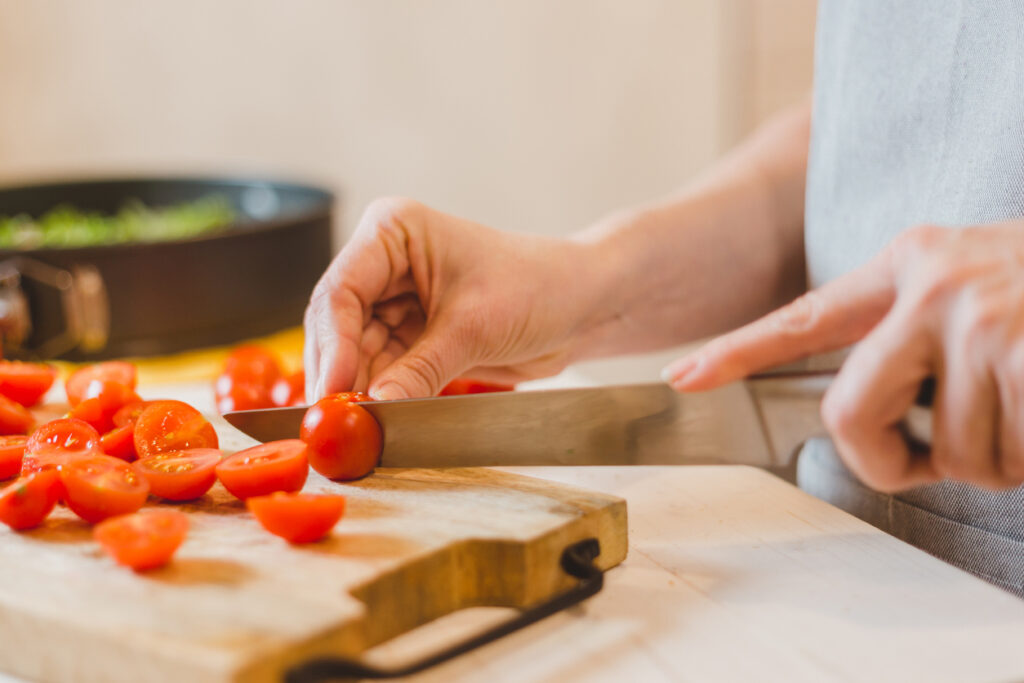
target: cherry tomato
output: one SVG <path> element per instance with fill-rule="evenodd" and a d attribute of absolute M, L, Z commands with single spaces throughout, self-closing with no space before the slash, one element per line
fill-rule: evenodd
<path fill-rule="evenodd" d="M 253 381 L 238 380 L 232 375 L 225 373 L 217 378 L 215 385 L 215 396 L 218 410 L 221 414 L 228 412 L 274 407 L 269 388 Z"/>
<path fill-rule="evenodd" d="M 114 427 L 112 417 L 104 408 L 101 402 L 98 398 L 91 398 L 82 400 L 78 403 L 67 413 L 67 417 L 80 420 L 87 423 L 99 432 L 103 433 L 108 431 Z"/>
<path fill-rule="evenodd" d="M 137 462 L 135 466 L 149 483 L 151 494 L 170 500 L 177 501 L 190 500 L 201 497 L 212 487 L 216 480 L 215 468 L 221 460 L 221 450 L 206 448 L 197 448 L 186 450 L 162 453 L 145 458 Z"/>
<path fill-rule="evenodd" d="M 23 435 L 13 435 L 9 436 L 0 436 L 0 479 L 8 479 L 16 476 L 20 473 L 22 461 L 25 450 L 28 437 Z"/>
<path fill-rule="evenodd" d="M 30 474 L 10 484 L 0 492 L 0 521 L 13 529 L 20 530 L 31 528 L 40 525 L 53 509 L 60 495 L 59 476 L 56 471 L 49 470 Z"/>
<path fill-rule="evenodd" d="M 107 361 L 78 369 L 69 376 L 65 385 L 69 403 L 72 407 L 78 404 L 85 396 L 86 391 L 92 381 L 97 379 L 117 382 L 132 390 L 137 386 L 137 369 L 133 364 L 122 361 Z"/>
<path fill-rule="evenodd" d="M 33 424 L 34 419 L 29 411 L 21 404 L 0 394 L 0 435 L 23 434 L 27 433 Z"/>
<path fill-rule="evenodd" d="M 166 564 L 185 539 L 189 524 L 187 515 L 176 510 L 155 510 L 146 512 L 118 516 L 102 522 L 93 529 L 94 538 L 117 563 L 138 571 L 152 569 Z"/>
<path fill-rule="evenodd" d="M 61 469 L 70 459 L 100 454 L 100 436 L 93 427 L 83 421 L 71 418 L 64 418 L 44 423 L 28 438 L 22 462 L 21 475 L 47 469 Z"/>
<path fill-rule="evenodd" d="M 237 452 L 223 460 L 216 467 L 217 477 L 229 492 L 241 499 L 265 495 L 278 491 L 294 492 L 302 488 L 308 475 L 307 445 L 298 438 L 269 442 Z"/>
<path fill-rule="evenodd" d="M 483 393 L 505 392 L 514 390 L 514 386 L 487 382 L 463 378 L 458 378 L 453 380 L 440 391 L 439 396 L 459 395 Z"/>
<path fill-rule="evenodd" d="M 281 377 L 276 381 L 271 390 L 271 398 L 274 405 L 280 407 L 299 405 L 305 404 L 305 376 L 303 371 L 299 370 L 286 376 Z"/>
<path fill-rule="evenodd" d="M 268 349 L 255 345 L 242 345 L 232 350 L 225 362 L 224 373 L 231 376 L 236 383 L 252 383 L 263 387 L 268 391 L 282 374 L 281 365 L 276 355 Z"/>
<path fill-rule="evenodd" d="M 135 450 L 141 459 L 158 453 L 196 448 L 218 448 L 218 437 L 213 427 L 198 410 L 181 401 L 164 400 L 151 402 L 142 412 L 136 420 L 134 432 Z"/>
<path fill-rule="evenodd" d="M 134 425 L 140 414 L 154 401 L 144 401 L 140 400 L 131 402 L 123 406 L 113 415 L 112 419 L 114 426 L 119 427 L 129 425 Z"/>
<path fill-rule="evenodd" d="M 371 472 L 379 460 L 382 446 L 382 435 L 380 427 L 372 415 L 344 394 L 323 397 L 307 411 L 301 424 L 300 437 L 309 447 L 309 458 L 311 466 L 325 477 L 345 480 L 359 478 Z"/>
<path fill-rule="evenodd" d="M 293 543 L 308 543 L 316 541 L 326 536 L 342 517 L 345 507 L 345 497 L 338 495 L 315 495 L 277 492 L 270 495 L 249 498 L 245 503 L 264 529 Z"/>
<path fill-rule="evenodd" d="M 149 488 L 148 482 L 130 465 L 119 459 L 104 455 L 92 455 L 86 457 L 72 458 L 60 468 L 60 476 L 64 489 L 64 498 L 69 508 L 85 521 L 95 523 L 114 516 L 135 512 L 145 503 Z"/>
<path fill-rule="evenodd" d="M 26 363 L 14 361 L 0 361 L 0 394 L 24 406 L 29 407 L 37 404 L 51 387 L 55 379 L 57 371 L 53 366 L 39 363 Z"/>
<path fill-rule="evenodd" d="M 134 462 L 138 458 L 134 444 L 134 425 L 129 424 L 119 427 L 115 427 L 101 436 L 100 443 L 100 449 L 107 455 L 129 462 Z"/>

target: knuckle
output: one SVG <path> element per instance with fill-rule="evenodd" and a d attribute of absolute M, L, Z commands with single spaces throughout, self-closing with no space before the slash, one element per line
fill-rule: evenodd
<path fill-rule="evenodd" d="M 387 196 L 376 198 L 370 202 L 364 213 L 364 224 L 372 224 L 376 225 L 400 221 L 413 215 L 422 208 L 422 204 L 410 198 L 398 196 Z"/>
<path fill-rule="evenodd" d="M 829 433 L 840 439 L 845 440 L 852 434 L 856 433 L 859 414 L 858 408 L 843 396 L 833 391 L 829 391 L 823 398 L 820 409 L 822 421 Z"/>
<path fill-rule="evenodd" d="M 406 358 L 403 364 L 412 381 L 419 385 L 416 389 L 427 394 L 436 393 L 444 384 L 444 378 L 442 374 L 440 360 L 436 352 L 430 349 L 424 349 L 420 352 Z"/>
<path fill-rule="evenodd" d="M 813 290 L 802 295 L 780 309 L 773 318 L 773 323 L 777 330 L 785 334 L 799 334 L 815 328 L 822 316 L 823 304 L 821 294 Z"/>
<path fill-rule="evenodd" d="M 900 256 L 906 257 L 913 256 L 928 252 L 943 242 L 950 230 L 931 224 L 922 224 L 907 229 L 897 235 L 890 244 L 890 250 Z"/>

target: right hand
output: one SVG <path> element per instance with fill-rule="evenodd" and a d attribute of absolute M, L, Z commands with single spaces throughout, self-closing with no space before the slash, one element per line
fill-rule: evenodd
<path fill-rule="evenodd" d="M 435 395 L 448 381 L 464 373 L 486 381 L 510 383 L 557 373 L 577 357 L 588 336 L 603 325 L 601 310 L 608 307 L 606 295 L 594 279 L 614 266 L 607 258 L 595 257 L 595 246 L 581 242 L 497 231 L 405 199 L 382 199 L 370 204 L 354 234 L 323 275 L 313 293 L 305 318 L 305 363 L 309 401 L 337 391 L 366 390 L 378 400 Z"/>

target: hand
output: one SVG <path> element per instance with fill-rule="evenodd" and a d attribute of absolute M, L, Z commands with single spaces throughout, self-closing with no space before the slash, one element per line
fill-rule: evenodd
<path fill-rule="evenodd" d="M 746 326 L 718 338 L 666 368 L 666 377 L 677 391 L 706 390 L 763 369 L 817 353 L 838 349 L 859 341 L 824 398 L 821 414 L 845 462 L 865 483 L 880 490 L 897 490 L 949 477 L 991 488 L 1013 487 L 1024 483 L 1024 221 L 957 230 L 925 226 L 904 232 L 870 262 Z M 897 426 L 913 402 L 920 382 L 931 374 L 937 378 L 932 451 L 928 454 L 911 453 Z"/>
<path fill-rule="evenodd" d="M 305 362 L 308 399 L 343 390 L 368 390 L 375 398 L 389 399 L 435 395 L 452 378 L 467 372 L 477 379 L 506 383 L 553 374 L 565 367 L 589 330 L 600 326 L 595 316 L 605 292 L 599 281 L 609 266 L 588 244 L 524 234 L 504 233 L 439 212 L 411 200 L 389 199 L 375 201 L 365 212 L 354 235 L 330 265 L 316 287 L 306 312 Z"/>

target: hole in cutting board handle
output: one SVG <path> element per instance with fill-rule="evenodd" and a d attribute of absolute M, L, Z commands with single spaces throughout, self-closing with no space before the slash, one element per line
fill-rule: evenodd
<path fill-rule="evenodd" d="M 603 586 L 603 572 L 594 565 L 594 561 L 600 554 L 600 544 L 596 538 L 589 538 L 565 548 L 560 559 L 560 565 L 564 572 L 581 580 L 573 588 L 557 595 L 548 601 L 522 611 L 518 615 L 483 632 L 404 666 L 392 668 L 370 666 L 359 661 L 336 658 L 317 658 L 289 669 L 284 678 L 286 683 L 317 683 L 346 678 L 379 679 L 397 678 L 414 674 L 478 648 L 577 604 L 598 593 Z"/>

